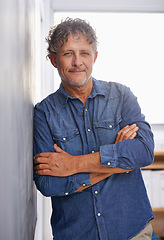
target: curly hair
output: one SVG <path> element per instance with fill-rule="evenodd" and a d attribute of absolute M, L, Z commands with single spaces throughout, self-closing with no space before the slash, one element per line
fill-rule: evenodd
<path fill-rule="evenodd" d="M 49 57 L 52 55 L 56 54 L 59 46 L 62 47 L 67 40 L 68 35 L 74 35 L 74 34 L 78 35 L 83 34 L 87 37 L 87 42 L 88 40 L 89 44 L 92 44 L 93 50 L 96 51 L 97 49 L 97 39 L 96 34 L 92 27 L 91 28 L 90 24 L 83 20 L 78 18 L 74 19 L 70 18 L 66 18 L 66 20 L 55 26 L 50 29 L 48 37 L 46 39 L 48 46 L 47 50 L 48 54 L 47 57 Z"/>

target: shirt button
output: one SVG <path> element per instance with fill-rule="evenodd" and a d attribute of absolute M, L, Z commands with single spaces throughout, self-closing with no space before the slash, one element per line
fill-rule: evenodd
<path fill-rule="evenodd" d="M 87 109 L 84 110 L 87 112 Z"/>
<path fill-rule="evenodd" d="M 96 189 L 95 194 L 98 194 L 98 191 Z"/>
<path fill-rule="evenodd" d="M 109 125 L 109 128 L 112 128 L 112 125 Z"/>
<path fill-rule="evenodd" d="M 109 162 L 106 164 L 109 166 L 112 164 Z"/>
<path fill-rule="evenodd" d="M 88 129 L 88 133 L 89 132 L 92 130 Z"/>
<path fill-rule="evenodd" d="M 63 138 L 64 142 L 66 139 L 64 136 Z"/>
<path fill-rule="evenodd" d="M 81 185 L 85 187 L 87 185 L 84 183 Z"/>
<path fill-rule="evenodd" d="M 65 195 L 68 195 L 68 192 L 66 192 Z"/>
<path fill-rule="evenodd" d="M 93 154 L 95 151 L 92 151 Z"/>
<path fill-rule="evenodd" d="M 97 213 L 97 216 L 101 216 L 101 213 Z"/>

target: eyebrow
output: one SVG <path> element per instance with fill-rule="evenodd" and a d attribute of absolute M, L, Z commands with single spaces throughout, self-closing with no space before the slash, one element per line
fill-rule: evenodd
<path fill-rule="evenodd" d="M 66 50 L 62 50 L 61 53 L 68 52 L 74 52 L 74 50 L 70 49 L 64 49 Z M 90 50 L 88 49 L 81 49 L 80 52 L 90 52 Z"/>

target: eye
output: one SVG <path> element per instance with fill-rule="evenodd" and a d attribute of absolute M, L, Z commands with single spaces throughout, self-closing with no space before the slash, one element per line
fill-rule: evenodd
<path fill-rule="evenodd" d="M 85 55 L 89 55 L 89 53 L 87 52 L 83 52 L 80 54 Z"/>
<path fill-rule="evenodd" d="M 69 52 L 67 52 L 62 55 L 66 56 L 69 56 L 73 53 Z"/>

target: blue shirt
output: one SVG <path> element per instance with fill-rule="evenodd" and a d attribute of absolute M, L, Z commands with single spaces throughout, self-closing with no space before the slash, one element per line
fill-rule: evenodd
<path fill-rule="evenodd" d="M 81 192 L 73 193 L 81 186 L 91 186 L 90 173 L 81 173 L 66 177 L 40 176 L 34 173 L 34 179 L 37 187 L 43 195 L 52 197 L 52 216 L 51 221 L 54 239 L 55 240 L 127 240 L 138 234 L 154 216 L 148 199 L 140 168 L 152 163 L 154 154 L 154 146 L 153 135 L 149 125 L 142 114 L 136 98 L 132 93 L 129 88 L 117 83 L 100 81 L 93 79 L 93 88 L 91 93 L 87 99 L 86 106 L 78 99 L 71 96 L 67 93 L 61 85 L 58 91 L 52 94 L 35 106 L 34 127 L 34 155 L 43 152 L 54 152 L 53 144 L 55 143 L 65 151 L 73 155 L 81 155 L 90 153 L 100 151 L 101 161 L 101 166 L 117 167 L 127 170 L 127 173 L 114 174 L 108 178 Z M 127 140 L 114 144 L 118 131 L 124 127 L 136 123 L 139 128 L 137 135 L 134 140 Z"/>

